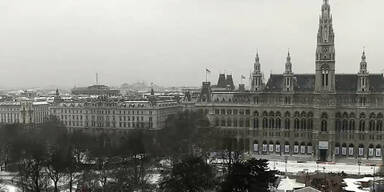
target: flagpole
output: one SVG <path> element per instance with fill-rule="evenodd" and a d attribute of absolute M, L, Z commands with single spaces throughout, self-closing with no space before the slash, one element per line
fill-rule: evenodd
<path fill-rule="evenodd" d="M 206 68 L 205 73 L 206 71 L 206 83 L 207 81 L 207 76 L 208 72 Z"/>

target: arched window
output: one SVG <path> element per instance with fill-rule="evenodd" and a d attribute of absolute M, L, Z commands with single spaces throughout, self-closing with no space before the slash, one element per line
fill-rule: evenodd
<path fill-rule="evenodd" d="M 321 131 L 323 132 L 327 132 L 327 122 L 325 119 L 321 121 Z"/>
<path fill-rule="evenodd" d="M 234 119 L 233 120 L 233 126 L 236 127 L 238 126 L 238 123 L 236 118 Z"/>
<path fill-rule="evenodd" d="M 306 117 L 306 113 L 304 111 L 301 113 L 301 117 L 304 118 Z"/>
<path fill-rule="evenodd" d="M 327 124 L 327 120 L 328 116 L 327 113 L 322 113 L 321 118 L 322 119 L 321 122 L 321 131 L 323 132 L 327 132 L 328 125 Z"/>
<path fill-rule="evenodd" d="M 265 110 L 263 113 L 264 118 L 266 116 L 268 116 L 268 114 Z"/>
<path fill-rule="evenodd" d="M 364 132 L 365 130 L 365 120 L 361 119 L 359 123 L 359 130 L 360 132 Z"/>
<path fill-rule="evenodd" d="M 290 117 L 290 113 L 288 111 L 285 113 L 285 117 L 289 117 L 288 118 Z"/>
<path fill-rule="evenodd" d="M 302 118 L 304 119 L 301 119 L 301 129 L 305 130 L 306 128 L 306 119 Z"/>
<path fill-rule="evenodd" d="M 313 119 L 311 118 L 312 119 L 308 119 L 308 125 L 307 125 L 309 130 L 313 129 Z"/>
<path fill-rule="evenodd" d="M 269 128 L 274 128 L 275 124 L 274 118 L 272 116 L 269 120 Z"/>
<path fill-rule="evenodd" d="M 378 120 L 377 123 L 377 131 L 380 132 L 382 131 L 383 124 L 382 120 Z"/>
<path fill-rule="evenodd" d="M 281 120 L 282 119 L 278 118 L 276 120 L 276 128 L 280 129 L 281 127 Z"/>
<path fill-rule="evenodd" d="M 239 127 L 244 127 L 244 120 L 241 118 L 239 121 Z"/>
<path fill-rule="evenodd" d="M 286 118 L 288 119 L 285 119 L 285 129 L 290 129 L 290 119 Z"/>
<path fill-rule="evenodd" d="M 373 119 L 369 121 L 369 131 L 374 131 L 375 129 L 375 119 L 374 121 Z"/>
<path fill-rule="evenodd" d="M 342 128 L 343 132 L 344 131 L 348 130 L 348 121 L 349 120 L 345 119 L 343 121 Z"/>
<path fill-rule="evenodd" d="M 259 128 L 259 122 L 258 118 L 254 118 L 254 120 L 253 124 L 254 128 Z"/>
<path fill-rule="evenodd" d="M 376 118 L 376 117 L 375 113 L 370 113 L 370 114 L 369 118 L 374 119 L 372 118 Z"/>
<path fill-rule="evenodd" d="M 321 79 L 322 85 L 323 87 L 327 87 L 329 83 L 328 82 L 329 78 L 328 77 L 328 72 L 329 74 L 328 68 L 327 66 L 323 66 L 322 69 L 321 73 L 322 73 Z"/>
<path fill-rule="evenodd" d="M 341 124 L 340 119 L 336 119 L 335 123 L 336 131 L 341 131 Z"/>
<path fill-rule="evenodd" d="M 297 129 L 295 130 L 299 129 L 299 119 L 295 119 L 294 122 L 294 129 Z"/>
<path fill-rule="evenodd" d="M 229 117 L 227 120 L 227 126 L 230 127 L 232 126 L 232 121 Z"/>
<path fill-rule="evenodd" d="M 268 122 L 267 118 L 263 118 L 263 128 L 268 128 Z"/>
<path fill-rule="evenodd" d="M 355 120 L 353 119 L 352 118 L 349 122 L 349 130 L 354 131 L 355 129 Z"/>

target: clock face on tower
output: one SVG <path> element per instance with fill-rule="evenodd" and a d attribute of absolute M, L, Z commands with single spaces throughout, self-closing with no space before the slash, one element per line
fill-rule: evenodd
<path fill-rule="evenodd" d="M 329 68 L 328 64 L 324 63 L 321 65 L 321 69 L 324 70 L 329 70 Z"/>

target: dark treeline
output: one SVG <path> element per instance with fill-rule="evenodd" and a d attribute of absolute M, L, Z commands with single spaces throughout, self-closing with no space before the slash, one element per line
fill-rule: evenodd
<path fill-rule="evenodd" d="M 237 156 L 225 155 L 231 159 L 221 169 L 221 176 L 218 168 L 207 162 L 210 152 L 226 151 L 232 154 L 230 145 L 225 145 L 225 139 L 221 138 L 215 128 L 210 127 L 207 117 L 200 113 L 187 111 L 177 115 L 169 117 L 166 123 L 166 128 L 157 131 L 143 130 L 133 130 L 126 134 L 107 133 L 97 134 L 91 134 L 79 131 L 69 132 L 62 123 L 53 117 L 41 125 L 33 127 L 26 127 L 18 124 L 6 125 L 0 128 L 0 163 L 10 172 L 15 172 L 18 176 L 11 181 L 23 191 L 32 191 L 36 192 L 45 191 L 98 191 L 231 191 L 230 188 L 236 187 L 236 183 L 230 182 L 234 178 L 238 178 L 241 169 L 240 180 L 245 182 L 254 181 L 264 182 L 252 177 L 256 167 L 258 171 L 269 175 L 263 184 L 268 186 L 273 180 L 273 172 L 268 172 L 266 162 L 258 161 L 242 161 Z M 157 174 L 162 174 L 159 183 L 152 183 L 150 178 Z"/>

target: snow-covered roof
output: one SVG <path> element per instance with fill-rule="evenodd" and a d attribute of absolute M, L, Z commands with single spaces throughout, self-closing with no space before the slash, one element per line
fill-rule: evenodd
<path fill-rule="evenodd" d="M 280 191 L 294 190 L 295 189 L 305 187 L 305 184 L 300 183 L 296 182 L 296 179 L 291 179 L 289 177 L 285 178 L 281 179 L 281 180 L 278 186 L 277 190 Z"/>

